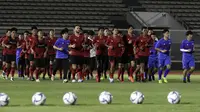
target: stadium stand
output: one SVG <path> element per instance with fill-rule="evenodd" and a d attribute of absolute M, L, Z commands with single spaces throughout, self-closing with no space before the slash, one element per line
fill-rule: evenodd
<path fill-rule="evenodd" d="M 169 0 L 138 0 L 138 1 L 144 9 L 145 7 L 146 9 L 146 11 L 153 12 L 167 12 L 169 13 L 179 20 L 183 21 L 188 27 L 188 29 L 199 29 L 200 27 L 200 19 L 199 21 L 200 13 L 200 9 L 199 11 L 200 5 L 200 1 L 198 0 L 183 0 L 180 2 L 181 1 Z"/>
<path fill-rule="evenodd" d="M 35 25 L 41 27 L 72 27 L 76 24 L 79 24 L 83 26 L 83 27 L 94 28 L 101 26 L 104 27 L 111 27 L 115 25 L 113 23 L 111 18 L 116 17 L 124 16 L 124 20 L 122 21 L 126 21 L 124 15 L 125 13 L 128 9 L 124 3 L 123 4 L 123 0 L 3 0 L 5 1 L 0 1 L 0 14 L 1 12 L 0 21 L 0 26 L 3 27 L 13 27 L 11 26 L 20 27 L 29 27 L 33 25 Z"/>

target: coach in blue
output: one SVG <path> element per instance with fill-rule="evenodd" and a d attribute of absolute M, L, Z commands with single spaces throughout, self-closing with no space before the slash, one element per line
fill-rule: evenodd
<path fill-rule="evenodd" d="M 163 79 L 166 84 L 168 82 L 166 78 L 171 68 L 171 60 L 170 53 L 171 45 L 172 43 L 170 38 L 169 37 L 169 31 L 168 29 L 164 29 L 163 31 L 163 35 L 164 37 L 159 40 L 156 45 L 155 48 L 158 52 L 158 68 L 159 66 L 158 75 L 159 75 L 158 78 L 159 83 L 162 83 L 162 75 L 164 68 L 166 68 L 165 70 Z"/>
<path fill-rule="evenodd" d="M 182 52 L 182 59 L 183 75 L 183 81 L 184 83 L 189 82 L 190 82 L 190 76 L 193 72 L 195 68 L 195 60 L 193 55 L 194 49 L 194 40 L 192 39 L 193 35 L 193 32 L 191 31 L 187 31 L 186 34 L 187 38 L 183 40 L 180 47 L 180 51 Z M 186 78 L 187 76 L 187 80 L 186 82 Z"/>
<path fill-rule="evenodd" d="M 64 83 L 68 82 L 67 78 L 67 74 L 69 69 L 69 59 L 68 61 L 69 56 L 68 47 L 70 43 L 70 41 L 68 39 L 68 29 L 66 28 L 62 30 L 60 34 L 61 34 L 62 37 L 57 39 L 57 40 L 54 45 L 53 48 L 56 49 L 56 60 L 55 65 L 53 69 L 53 73 L 51 79 L 53 81 L 57 70 L 61 68 L 62 68 L 64 72 L 63 83 Z"/>

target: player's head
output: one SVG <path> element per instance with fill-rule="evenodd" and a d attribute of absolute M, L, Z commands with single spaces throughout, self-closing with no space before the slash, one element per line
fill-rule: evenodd
<path fill-rule="evenodd" d="M 168 29 L 164 29 L 163 32 L 163 36 L 167 38 L 169 37 L 169 33 L 170 34 Z"/>
<path fill-rule="evenodd" d="M 68 37 L 68 29 L 66 28 L 62 30 L 60 34 L 61 34 L 62 38 L 67 39 Z"/>
<path fill-rule="evenodd" d="M 123 37 L 122 31 L 118 31 L 118 36 Z"/>
<path fill-rule="evenodd" d="M 90 30 L 89 29 L 88 34 L 90 37 L 94 37 L 92 36 L 96 33 L 94 31 Z"/>
<path fill-rule="evenodd" d="M 75 33 L 80 34 L 81 33 L 81 29 L 82 29 L 80 25 L 75 25 L 74 30 Z"/>
<path fill-rule="evenodd" d="M 118 35 L 118 31 L 119 33 L 118 28 L 114 27 L 113 30 L 113 35 Z"/>
<path fill-rule="evenodd" d="M 98 36 L 103 36 L 104 34 L 104 28 L 103 27 L 99 27 L 98 30 Z"/>
<path fill-rule="evenodd" d="M 11 37 L 15 38 L 17 34 L 17 28 L 13 27 L 12 29 L 11 27 Z"/>
<path fill-rule="evenodd" d="M 108 28 L 104 28 L 104 36 L 108 36 L 109 35 L 110 31 Z"/>
<path fill-rule="evenodd" d="M 86 29 L 84 32 L 83 30 L 84 38 L 88 38 L 88 31 Z"/>
<path fill-rule="evenodd" d="M 134 29 L 132 25 L 129 25 L 128 29 L 128 33 L 131 34 L 132 34 Z"/>
<path fill-rule="evenodd" d="M 45 33 L 41 30 L 38 30 L 37 34 L 39 38 L 43 38 L 44 34 Z"/>
<path fill-rule="evenodd" d="M 19 40 L 23 40 L 23 33 L 19 33 L 18 38 Z"/>
<path fill-rule="evenodd" d="M 152 32 L 153 34 L 153 29 L 152 28 L 148 28 L 148 36 L 151 36 Z"/>
<path fill-rule="evenodd" d="M 32 26 L 31 29 L 31 31 L 32 35 L 36 36 L 38 31 L 36 30 L 38 30 L 36 26 Z"/>
<path fill-rule="evenodd" d="M 11 36 L 11 29 L 7 29 L 6 32 L 6 36 L 9 37 Z"/>
<path fill-rule="evenodd" d="M 52 28 L 49 32 L 49 36 L 52 37 L 56 36 L 55 35 L 55 32 Z"/>
<path fill-rule="evenodd" d="M 193 34 L 193 32 L 191 31 L 187 31 L 186 34 L 188 40 L 192 40 Z"/>
<path fill-rule="evenodd" d="M 156 35 L 153 31 L 153 33 L 151 33 L 151 37 L 154 41 L 156 39 Z"/>
<path fill-rule="evenodd" d="M 25 40 L 29 35 L 30 34 L 29 31 L 24 31 L 24 33 L 23 34 Z"/>
<path fill-rule="evenodd" d="M 141 30 L 143 35 L 147 35 L 148 31 L 148 28 L 146 27 L 142 27 Z"/>

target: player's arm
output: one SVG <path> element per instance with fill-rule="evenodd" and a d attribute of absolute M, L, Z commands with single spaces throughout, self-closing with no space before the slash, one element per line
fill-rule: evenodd
<path fill-rule="evenodd" d="M 11 47 L 8 43 L 8 38 L 5 38 L 2 43 L 2 47 L 3 46 L 7 48 L 10 48 Z"/>
<path fill-rule="evenodd" d="M 59 44 L 61 44 L 59 38 L 55 43 L 53 47 L 56 51 L 57 50 L 62 51 L 64 49 L 62 47 L 58 47 Z"/>
<path fill-rule="evenodd" d="M 35 51 L 34 50 L 36 45 L 36 41 L 35 43 L 34 41 L 30 47 L 31 53 L 33 53 L 34 55 Z"/>
<path fill-rule="evenodd" d="M 155 51 L 156 50 L 163 53 L 167 52 L 167 50 L 163 50 L 159 47 L 161 47 L 161 45 L 160 41 L 158 41 L 155 47 Z"/>
<path fill-rule="evenodd" d="M 184 44 L 185 44 L 183 40 L 180 47 L 180 51 L 183 52 L 191 52 L 191 49 L 186 49 L 184 48 Z"/>

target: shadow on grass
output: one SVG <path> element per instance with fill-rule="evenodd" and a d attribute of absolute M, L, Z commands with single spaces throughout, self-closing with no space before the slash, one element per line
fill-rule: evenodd
<path fill-rule="evenodd" d="M 182 102 L 180 104 L 188 105 L 193 103 L 190 102 Z"/>

